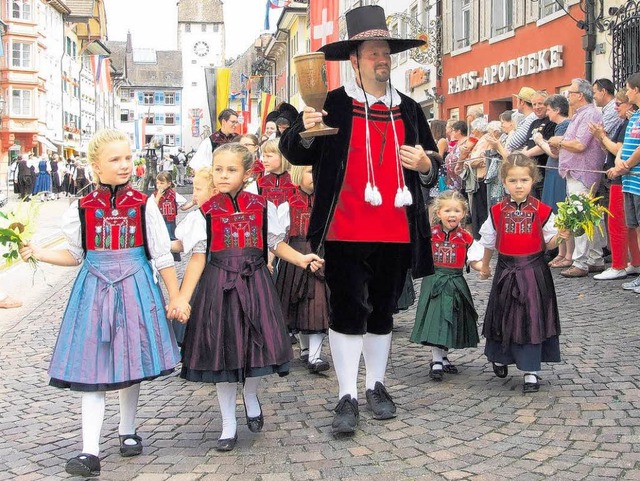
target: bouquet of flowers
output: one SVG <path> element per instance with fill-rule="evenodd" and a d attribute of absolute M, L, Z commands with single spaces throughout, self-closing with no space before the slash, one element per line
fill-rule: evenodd
<path fill-rule="evenodd" d="M 597 202 L 603 197 L 594 197 L 592 192 L 585 194 L 569 194 L 566 201 L 556 203 L 558 207 L 558 212 L 555 218 L 555 226 L 560 229 L 565 229 L 569 230 L 576 236 L 580 236 L 586 234 L 589 239 L 593 239 L 596 226 L 604 236 L 603 228 L 601 224 L 605 213 L 611 216 L 611 213 L 603 206 Z"/>
<path fill-rule="evenodd" d="M 10 265 L 19 259 L 19 249 L 30 241 L 36 229 L 39 210 L 39 204 L 33 201 L 28 203 L 21 202 L 13 209 L 0 211 L 0 245 L 4 246 L 3 252 L 2 256 L 5 260 L 6 265 Z M 37 261 L 33 257 L 28 260 L 34 269 L 37 267 Z"/>

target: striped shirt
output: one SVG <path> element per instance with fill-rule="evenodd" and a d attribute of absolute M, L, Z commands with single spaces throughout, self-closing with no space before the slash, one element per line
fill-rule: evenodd
<path fill-rule="evenodd" d="M 625 161 L 629 159 L 634 152 L 640 147 L 640 111 L 636 111 L 629 120 L 626 131 L 621 153 L 621 160 Z M 631 168 L 630 175 L 623 175 L 622 180 L 623 192 L 635 195 L 640 195 L 640 163 Z"/>
<path fill-rule="evenodd" d="M 517 129 L 507 144 L 506 147 L 509 152 L 521 149 L 526 146 L 526 143 L 529 137 L 529 130 L 532 123 L 538 118 L 534 112 L 532 112 L 518 123 Z"/>

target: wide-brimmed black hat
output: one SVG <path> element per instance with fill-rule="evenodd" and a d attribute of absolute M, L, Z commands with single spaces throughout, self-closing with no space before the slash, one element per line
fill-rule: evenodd
<path fill-rule="evenodd" d="M 297 109 L 292 105 L 286 102 L 283 102 L 278 105 L 277 109 L 272 111 L 267 114 L 266 118 L 266 122 L 271 121 L 275 122 L 279 118 L 286 118 L 291 125 L 294 122 L 298 115 Z"/>
<path fill-rule="evenodd" d="M 356 8 L 346 12 L 345 16 L 347 28 L 348 39 L 327 44 L 320 48 L 319 51 L 324 52 L 326 60 L 340 61 L 341 60 L 348 60 L 351 52 L 363 42 L 369 40 L 383 40 L 388 42 L 392 54 L 398 53 L 412 48 L 419 47 L 425 44 L 425 40 L 413 39 L 400 39 L 392 38 L 387 26 L 385 13 L 382 7 L 375 5 L 371 5 Z"/>

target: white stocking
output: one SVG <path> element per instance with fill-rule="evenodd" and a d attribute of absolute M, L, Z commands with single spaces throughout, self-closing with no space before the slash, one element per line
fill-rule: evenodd
<path fill-rule="evenodd" d="M 128 435 L 136 433 L 136 416 L 140 390 L 140 384 L 138 383 L 126 388 L 119 390 L 120 417 L 119 430 L 119 435 Z M 132 445 L 136 444 L 136 440 L 128 440 L 127 442 Z"/>
<path fill-rule="evenodd" d="M 443 363 L 443 358 L 445 354 L 444 350 L 435 346 L 432 346 L 432 359 L 433 363 L 434 363 L 432 367 L 433 370 L 442 370 L 443 367 L 442 364 L 435 364 L 436 363 Z"/>
<path fill-rule="evenodd" d="M 362 353 L 363 339 L 363 335 L 350 335 L 339 333 L 330 329 L 329 332 L 329 341 L 335 370 L 339 385 L 339 399 L 349 393 L 353 399 L 357 399 L 357 382 L 360 359 Z"/>
<path fill-rule="evenodd" d="M 390 350 L 391 346 L 392 334 L 379 335 L 368 333 L 364 335 L 363 349 L 366 371 L 366 390 L 373 389 L 376 382 L 380 381 L 383 385 Z"/>
<path fill-rule="evenodd" d="M 246 412 L 247 416 L 252 417 L 257 417 L 261 414 L 261 409 L 258 398 L 257 393 L 260 382 L 261 377 L 249 377 L 245 379 L 244 386 L 243 394 L 244 402 L 246 408 Z"/>
<path fill-rule="evenodd" d="M 83 445 L 82 452 L 96 456 L 99 456 L 99 446 L 101 430 L 104 418 L 105 406 L 105 392 L 86 392 L 82 394 L 82 431 Z"/>
<path fill-rule="evenodd" d="M 222 433 L 219 439 L 227 439 L 235 437 L 237 428 L 236 409 L 237 383 L 217 383 L 216 386 L 217 394 L 222 420 Z"/>
<path fill-rule="evenodd" d="M 322 343 L 324 335 L 320 333 L 317 333 L 308 335 L 309 345 L 309 363 L 312 364 L 317 361 L 320 360 L 322 347 Z"/>

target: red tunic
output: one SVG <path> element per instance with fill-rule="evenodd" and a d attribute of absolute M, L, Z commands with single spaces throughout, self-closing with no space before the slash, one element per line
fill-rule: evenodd
<path fill-rule="evenodd" d="M 289 237 L 306 237 L 308 231 L 310 216 L 313 204 L 313 195 L 306 194 L 305 192 L 299 189 L 289 197 L 290 217 Z"/>
<path fill-rule="evenodd" d="M 201 206 L 201 210 L 207 221 L 208 229 L 208 241 L 209 251 L 214 252 L 232 248 L 254 248 L 263 249 L 265 242 L 263 229 L 266 224 L 266 200 L 261 196 L 242 191 L 234 198 L 228 194 L 221 193 L 214 196 Z"/>
<path fill-rule="evenodd" d="M 158 202 L 158 207 L 165 221 L 170 222 L 175 222 L 177 214 L 177 209 L 176 194 L 173 189 L 166 189 Z M 158 192 L 155 190 L 154 195 Z"/>
<path fill-rule="evenodd" d="M 461 269 L 465 266 L 467 251 L 473 242 L 473 236 L 468 232 L 460 227 L 448 232 L 443 229 L 441 224 L 437 223 L 432 229 L 432 235 L 431 242 L 434 265 L 438 267 L 453 268 L 457 268 Z"/>
<path fill-rule="evenodd" d="M 382 197 L 382 206 L 373 206 L 363 200 L 367 181 L 367 170 L 365 137 L 365 104 L 353 100 L 353 125 L 345 175 L 327 235 L 328 240 L 364 242 L 385 242 L 408 243 L 410 239 L 406 209 L 394 207 L 395 196 L 398 186 L 394 135 L 389 108 L 379 103 L 370 106 L 369 119 L 371 152 L 376 183 Z M 393 119 L 398 137 L 399 146 L 404 143 L 405 131 L 399 107 L 392 108 Z"/>
<path fill-rule="evenodd" d="M 552 212 L 551 208 L 530 195 L 524 202 L 518 205 L 509 198 L 493 206 L 490 212 L 493 225 L 496 231 L 496 250 L 501 254 L 512 256 L 524 256 L 536 254 L 545 250 L 545 243 L 543 233 L 543 227 L 548 220 Z"/>
<path fill-rule="evenodd" d="M 100 186 L 93 192 L 80 199 L 79 204 L 80 217 L 83 233 L 82 237 L 85 250 L 117 250 L 145 246 L 144 217 L 144 208 L 147 200 L 147 196 L 136 190 L 128 184 L 124 186 L 117 186 L 114 192 L 107 186 Z"/>
<path fill-rule="evenodd" d="M 287 201 L 290 195 L 294 193 L 297 188 L 297 186 L 291 182 L 290 173 L 286 171 L 281 174 L 276 174 L 270 173 L 260 178 L 257 183 L 259 192 L 266 200 L 273 203 L 277 207 L 281 204 Z"/>

